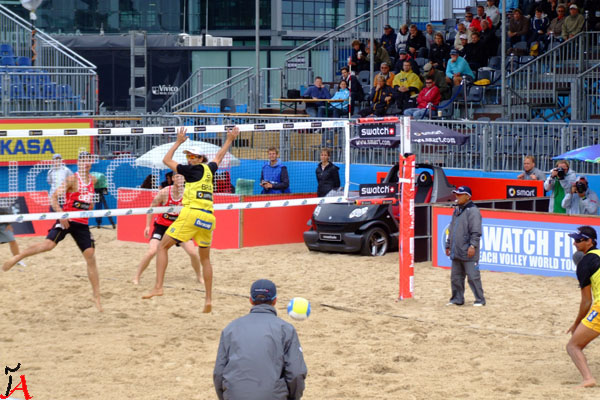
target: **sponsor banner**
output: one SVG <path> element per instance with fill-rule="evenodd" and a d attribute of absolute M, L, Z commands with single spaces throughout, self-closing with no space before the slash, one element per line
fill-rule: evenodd
<path fill-rule="evenodd" d="M 351 143 L 353 147 L 362 148 L 393 148 L 398 147 L 399 143 L 399 138 L 381 139 L 371 139 L 353 138 Z"/>
<path fill-rule="evenodd" d="M 483 270 L 487 270 L 549 276 L 575 276 L 576 267 L 572 261 L 572 255 L 576 250 L 568 234 L 575 231 L 578 226 L 591 224 L 598 232 L 600 228 L 600 217 L 584 217 L 528 212 L 481 210 L 483 221 L 479 267 Z M 433 265 L 440 267 L 451 267 L 451 261 L 445 253 L 445 245 L 453 209 L 448 207 L 433 207 Z"/>
<path fill-rule="evenodd" d="M 75 162 L 80 151 L 92 152 L 92 142 L 90 137 L 72 136 L 76 132 L 75 128 L 89 128 L 93 126 L 93 119 L 14 119 L 8 120 L 0 120 L 0 130 L 28 129 L 30 137 L 0 137 L 0 165 L 7 165 L 9 161 L 17 161 L 22 165 L 33 164 L 45 160 L 51 160 L 54 153 L 60 153 L 64 162 Z M 69 137 L 54 136 L 50 137 L 43 137 L 35 134 L 36 131 L 41 133 L 43 129 L 63 129 L 63 134 Z"/>
<path fill-rule="evenodd" d="M 396 123 L 380 123 L 378 124 L 364 124 L 358 125 L 359 133 L 359 138 L 388 138 L 396 136 Z"/>
<path fill-rule="evenodd" d="M 506 190 L 506 198 L 529 197 L 538 197 L 537 191 L 537 187 L 525 186 L 521 186 L 507 185 Z"/>
<path fill-rule="evenodd" d="M 383 183 L 379 184 L 359 184 L 359 197 L 382 196 L 396 196 L 398 189 L 398 183 Z"/>

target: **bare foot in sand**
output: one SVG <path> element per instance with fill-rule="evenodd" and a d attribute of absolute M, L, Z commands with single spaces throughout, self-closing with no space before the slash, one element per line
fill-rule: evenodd
<path fill-rule="evenodd" d="M 197 277 L 197 282 L 203 285 L 204 283 L 204 282 L 203 278 L 201 274 L 198 274 Z"/>
<path fill-rule="evenodd" d="M 581 384 L 576 387 L 580 388 L 588 388 L 596 386 L 596 380 L 592 378 L 593 379 L 584 380 Z"/>
<path fill-rule="evenodd" d="M 132 282 L 134 285 L 138 285 L 139 283 L 139 277 L 135 276 L 132 280 Z"/>
<path fill-rule="evenodd" d="M 203 313 L 211 313 L 212 309 L 212 305 L 210 304 L 205 304 L 203 311 Z"/>
<path fill-rule="evenodd" d="M 12 259 L 10 259 L 3 264 L 2 269 L 5 272 L 10 270 L 16 263 L 17 262 L 12 262 Z"/>
<path fill-rule="evenodd" d="M 95 305 L 98 310 L 98 311 L 103 312 L 103 309 L 100 302 L 100 298 L 99 297 L 95 297 L 91 300 L 95 303 Z"/>
<path fill-rule="evenodd" d="M 154 288 L 151 292 L 146 295 L 142 296 L 142 299 L 149 299 L 155 296 L 162 296 L 163 294 L 163 289 L 158 289 Z"/>

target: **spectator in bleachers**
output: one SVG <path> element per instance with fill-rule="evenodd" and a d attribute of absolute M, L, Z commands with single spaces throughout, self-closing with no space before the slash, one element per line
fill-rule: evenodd
<path fill-rule="evenodd" d="M 571 193 L 572 187 L 576 180 L 576 176 L 574 172 L 570 170 L 568 161 L 564 160 L 557 160 L 555 168 L 551 170 L 551 174 L 547 178 L 544 183 L 544 191 L 552 191 L 552 194 L 550 195 L 549 210 L 550 213 L 561 213 L 566 214 L 566 209 L 562 206 L 562 202 L 566 194 Z"/>
<path fill-rule="evenodd" d="M 363 70 L 369 70 L 369 66 L 364 57 L 365 53 L 365 48 L 363 43 L 358 40 L 354 40 L 352 43 L 352 51 L 351 60 L 349 60 L 349 65 L 351 65 L 353 71 L 357 73 Z"/>
<path fill-rule="evenodd" d="M 466 20 L 462 21 L 466 28 L 472 32 L 475 31 L 479 32 L 481 29 L 480 22 L 479 20 L 474 18 L 474 16 L 472 12 L 468 11 L 465 15 L 465 19 Z"/>
<path fill-rule="evenodd" d="M 392 88 L 386 85 L 385 80 L 380 74 L 376 78 L 376 85 L 372 89 L 368 97 L 370 103 L 369 107 L 359 111 L 360 117 L 366 117 L 370 115 L 381 116 L 385 116 L 388 108 L 392 103 L 393 99 L 393 92 Z"/>
<path fill-rule="evenodd" d="M 447 60 L 449 59 L 450 47 L 445 41 L 442 33 L 435 33 L 435 42 L 431 47 L 429 51 L 429 59 L 432 65 L 438 70 L 445 71 Z"/>
<path fill-rule="evenodd" d="M 441 97 L 439 89 L 435 85 L 434 80 L 430 77 L 425 78 L 425 87 L 422 89 L 417 98 L 417 108 L 407 108 L 404 112 L 404 116 L 411 116 L 415 119 L 422 119 L 425 115 L 429 107 L 433 110 L 435 110 L 435 106 L 439 105 Z"/>
<path fill-rule="evenodd" d="M 486 15 L 484 6 L 482 5 L 478 5 L 477 8 L 477 13 L 474 17 L 474 20 L 478 21 L 479 25 L 479 33 L 481 30 L 481 22 L 486 21 L 487 21 L 489 25 L 492 25 L 492 20 Z"/>
<path fill-rule="evenodd" d="M 462 50 L 461 37 L 461 35 L 467 35 L 467 41 L 470 34 L 470 31 L 468 31 L 463 23 L 459 23 L 458 26 L 458 31 L 455 37 L 454 42 L 453 48 L 457 50 Z"/>
<path fill-rule="evenodd" d="M 461 34 L 459 40 L 460 38 L 460 46 L 456 46 L 458 47 L 456 48 L 458 51 L 460 56 L 464 58 L 466 54 L 466 47 L 468 43 L 468 39 L 466 34 Z"/>
<path fill-rule="evenodd" d="M 465 59 L 459 56 L 458 50 L 454 49 L 450 51 L 450 59 L 447 65 L 446 72 L 446 77 L 448 84 L 452 83 L 455 85 L 460 85 L 463 79 L 463 76 L 467 76 L 474 80 L 475 76 L 469 65 Z"/>
<path fill-rule="evenodd" d="M 530 19 L 534 17 L 536 11 L 539 7 L 542 11 L 542 14 L 547 17 L 548 17 L 548 21 L 550 21 L 549 14 L 551 10 L 551 6 L 549 1 L 547 0 L 535 0 L 534 2 L 530 3 L 529 9 L 525 11 L 525 15 L 526 15 L 531 18 Z"/>
<path fill-rule="evenodd" d="M 381 45 L 378 40 L 374 40 L 374 70 L 379 70 L 381 63 L 385 62 L 389 65 L 391 65 L 391 61 L 389 55 L 385 49 Z M 365 58 L 370 67 L 370 40 L 367 40 L 367 43 L 365 47 L 366 54 Z"/>
<path fill-rule="evenodd" d="M 598 196 L 593 190 L 589 188 L 589 184 L 587 180 L 584 176 L 580 176 L 578 180 L 573 185 L 570 192 L 565 195 L 561 205 L 565 209 L 567 214 L 572 215 L 598 215 L 598 205 L 599 201 Z"/>
<path fill-rule="evenodd" d="M 309 87 L 304 94 L 304 98 L 315 99 L 330 99 L 331 97 L 329 90 L 323 85 L 322 79 L 320 76 L 316 76 L 314 81 L 314 85 Z M 306 103 L 306 112 L 312 117 L 325 117 L 325 106 L 326 106 L 324 102 L 317 102 L 315 103 Z"/>
<path fill-rule="evenodd" d="M 484 46 L 483 42 L 480 41 L 480 34 L 477 32 L 473 32 L 472 37 L 472 42 L 465 45 L 465 58 L 468 63 L 470 67 L 473 71 L 477 71 L 481 67 L 487 66 L 488 62 L 488 55 L 487 50 Z"/>
<path fill-rule="evenodd" d="M 584 26 L 585 20 L 584 16 L 579 13 L 579 9 L 577 5 L 571 4 L 569 7 L 569 16 L 565 20 L 562 26 L 562 37 L 564 41 L 570 39 L 581 32 Z"/>
<path fill-rule="evenodd" d="M 341 70 L 342 79 L 347 82 L 350 93 L 350 99 L 349 110 L 351 114 L 355 112 L 355 108 L 356 104 L 361 102 L 364 97 L 364 92 L 361 84 L 356 76 L 349 73 L 349 68 L 344 66 Z"/>
<path fill-rule="evenodd" d="M 396 75 L 403 70 L 403 65 L 405 61 L 407 61 L 411 63 L 411 70 L 417 73 L 420 69 L 414 58 L 411 57 L 406 50 L 400 50 L 399 54 L 398 55 L 398 59 L 394 67 L 394 71 Z"/>
<path fill-rule="evenodd" d="M 558 16 L 558 8 L 559 4 L 558 0 L 548 0 L 547 3 L 546 13 L 549 20 L 550 21 L 551 21 Z"/>
<path fill-rule="evenodd" d="M 548 28 L 550 23 L 548 19 L 543 12 L 542 8 L 538 7 L 535 11 L 535 15 L 530 21 L 530 34 L 528 42 L 532 49 L 536 44 L 538 45 L 543 42 L 546 36 Z"/>
<path fill-rule="evenodd" d="M 350 92 L 348 89 L 346 81 L 342 79 L 339 84 L 339 88 L 332 98 L 338 100 L 343 100 L 345 102 L 331 103 L 333 115 L 333 117 L 338 118 L 348 116 L 349 110 L 349 102 Z"/>
<path fill-rule="evenodd" d="M 410 34 L 409 31 L 408 26 L 409 25 L 405 24 L 400 27 L 400 28 L 396 35 L 396 41 L 395 45 L 397 54 L 399 54 L 401 50 L 407 50 L 406 43 L 408 39 Z"/>
<path fill-rule="evenodd" d="M 402 110 L 409 108 L 416 103 L 416 98 L 423 86 L 423 83 L 418 75 L 412 71 L 411 64 L 409 61 L 405 61 L 403 65 L 403 70 L 396 75 L 393 82 L 394 94 L 394 99 L 395 97 L 397 107 Z"/>
<path fill-rule="evenodd" d="M 385 48 L 389 56 L 395 58 L 397 57 L 396 46 L 396 38 L 397 36 L 394 29 L 388 24 L 384 26 L 384 33 L 381 38 L 381 44 L 383 48 Z"/>
<path fill-rule="evenodd" d="M 488 22 L 489 21 L 481 21 L 482 30 L 480 34 L 480 42 L 482 42 L 487 54 L 488 59 L 493 56 L 497 55 L 499 44 L 499 38 L 498 38 Z"/>
<path fill-rule="evenodd" d="M 549 45 L 551 40 L 551 39 L 556 40 L 562 40 L 562 27 L 566 18 L 566 6 L 560 3 L 557 7 L 557 17 L 551 20 L 549 27 L 547 31 L 547 34 L 544 39 L 547 49 Z"/>
<path fill-rule="evenodd" d="M 385 79 L 386 80 L 386 84 L 391 87 L 393 85 L 393 81 L 395 76 L 394 72 L 390 71 L 390 66 L 386 63 L 381 63 L 380 68 L 379 74 L 376 75 L 374 80 L 373 81 L 373 86 L 375 86 L 375 80 L 378 75 L 382 75 Z"/>
<path fill-rule="evenodd" d="M 484 9 L 486 16 L 491 20 L 493 28 L 497 28 L 500 22 L 501 17 L 500 15 L 500 11 L 497 6 L 496 8 L 495 1 L 496 0 L 487 0 L 487 4 L 485 8 Z"/>
<path fill-rule="evenodd" d="M 508 27 L 508 35 L 511 45 L 513 46 L 517 43 L 522 41 L 526 41 L 529 30 L 529 21 L 523 15 L 521 10 L 517 8 L 513 12 L 512 18 L 510 19 Z"/>
<path fill-rule="evenodd" d="M 413 24 L 409 29 L 409 37 L 406 43 L 406 45 L 410 55 L 414 58 L 416 58 L 418 53 L 421 48 L 426 48 L 426 41 L 425 37 L 422 32 L 418 30 L 417 26 Z"/>
<path fill-rule="evenodd" d="M 428 51 L 429 51 L 434 42 L 436 32 L 435 32 L 432 24 L 428 23 L 426 26 L 426 30 L 424 34 L 426 42 L 426 47 Z"/>
<path fill-rule="evenodd" d="M 535 166 L 535 158 L 530 155 L 524 157 L 523 162 L 523 172 L 517 176 L 517 179 L 524 180 L 536 180 L 545 181 L 546 177 L 544 173 Z"/>
<path fill-rule="evenodd" d="M 420 77 L 424 80 L 431 78 L 435 85 L 439 89 L 442 100 L 448 100 L 451 95 L 451 91 L 449 86 L 445 78 L 445 73 L 433 67 L 431 63 L 428 63 L 423 66 L 423 73 Z"/>

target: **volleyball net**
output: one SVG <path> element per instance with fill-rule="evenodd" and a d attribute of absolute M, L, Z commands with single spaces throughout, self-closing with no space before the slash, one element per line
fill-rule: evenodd
<path fill-rule="evenodd" d="M 170 171 L 161 161 L 176 139 L 178 126 L 162 127 L 85 128 L 71 129 L 0 130 L 0 223 L 5 223 L 82 217 L 86 218 L 173 212 L 173 207 L 150 207 L 152 200 L 161 188 L 171 184 Z M 254 124 L 239 124 L 240 134 L 227 153 L 214 176 L 214 208 L 218 210 L 292 206 L 344 201 L 348 194 L 349 178 L 349 125 L 347 121 L 322 121 Z M 90 174 L 95 176 L 95 190 L 91 197 L 94 209 L 74 212 L 54 212 L 51 208 L 51 197 L 69 175 L 78 171 L 82 161 L 91 164 Z M 188 140 L 175 152 L 174 160 L 181 164 L 187 164 L 183 150 L 194 148 L 211 161 L 225 141 L 227 129 L 235 125 L 187 125 Z M 340 183 L 344 190 L 331 197 L 317 198 L 316 168 L 323 148 L 330 149 L 330 161 L 339 167 Z M 282 177 L 284 168 L 286 173 L 289 187 L 278 190 L 267 190 L 261 183 L 276 176 Z"/>

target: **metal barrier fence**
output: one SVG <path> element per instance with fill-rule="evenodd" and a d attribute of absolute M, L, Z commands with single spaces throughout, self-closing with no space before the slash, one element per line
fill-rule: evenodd
<path fill-rule="evenodd" d="M 36 47 L 32 50 L 32 37 L 31 24 L 0 4 L 0 45 L 2 49 L 0 80 L 2 96 L 2 107 L 0 107 L 0 115 L 28 114 L 34 112 L 61 114 L 95 113 L 98 107 L 97 100 L 97 84 L 96 66 L 45 33 L 36 30 L 35 39 Z"/>
<path fill-rule="evenodd" d="M 86 67 L 21 67 L 7 66 L 0 75 L 0 115 L 33 115 L 78 114 L 87 115 L 95 113 L 96 107 L 96 98 L 97 76 Z"/>
<path fill-rule="evenodd" d="M 582 32 L 570 40 L 555 45 L 545 53 L 516 69 L 511 57 L 507 61 L 507 90 L 504 102 L 508 107 L 508 115 L 518 118 L 545 117 L 557 116 L 563 118 L 568 116 L 570 104 L 566 103 L 563 98 L 569 96 L 571 85 L 581 71 L 585 71 L 600 60 L 600 32 Z M 552 110 L 552 115 L 548 115 L 547 109 Z"/>

